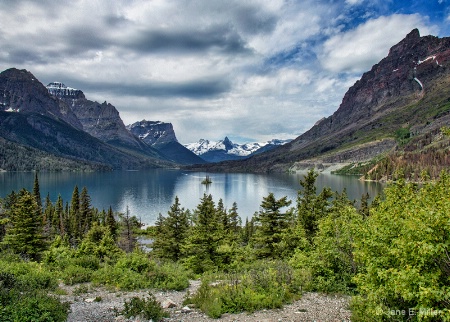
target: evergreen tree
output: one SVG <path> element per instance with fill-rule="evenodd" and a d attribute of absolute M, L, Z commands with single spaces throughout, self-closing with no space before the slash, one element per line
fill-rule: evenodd
<path fill-rule="evenodd" d="M 9 223 L 10 219 L 9 220 L 11 210 L 14 206 L 17 200 L 18 195 L 17 195 L 15 191 L 13 191 L 3 200 L 1 200 L 0 207 L 0 241 L 2 240 L 6 233 L 7 224 Z"/>
<path fill-rule="evenodd" d="M 53 204 L 50 199 L 50 195 L 48 193 L 45 202 L 45 204 L 43 214 L 43 220 L 44 234 L 46 237 L 50 237 L 54 236 L 56 232 L 54 228 L 53 218 L 54 208 Z"/>
<path fill-rule="evenodd" d="M 80 229 L 81 237 L 85 235 L 92 225 L 93 221 L 93 211 L 91 208 L 91 199 L 89 195 L 86 187 L 83 187 L 80 197 L 80 210 L 79 208 L 80 221 L 79 225 Z"/>
<path fill-rule="evenodd" d="M 260 211 L 255 218 L 257 224 L 258 224 L 256 232 L 254 236 L 254 242 L 258 257 L 263 258 L 277 258 L 281 257 L 279 246 L 283 238 L 283 231 L 287 228 L 291 214 L 281 212 L 281 208 L 289 206 L 291 201 L 287 200 L 287 197 L 283 197 L 277 200 L 272 192 L 268 196 L 263 198 Z"/>
<path fill-rule="evenodd" d="M 300 185 L 304 188 L 298 191 L 297 204 L 297 214 L 299 222 L 304 229 L 308 238 L 312 239 L 315 235 L 318 225 L 318 220 L 326 216 L 328 212 L 329 204 L 328 200 L 332 195 L 331 188 L 324 188 L 320 194 L 316 196 L 316 187 L 315 185 L 318 174 L 313 168 L 304 176 L 304 180 L 300 180 Z"/>
<path fill-rule="evenodd" d="M 113 240 L 117 240 L 117 235 L 118 225 L 114 217 L 114 215 L 111 206 L 110 206 L 106 215 L 105 224 L 108 228 L 111 234 L 111 236 L 115 239 Z"/>
<path fill-rule="evenodd" d="M 244 228 L 242 234 L 242 241 L 244 245 L 248 245 L 249 244 L 251 240 L 255 230 L 255 226 L 254 224 L 255 220 L 254 219 L 257 215 L 257 213 L 255 213 L 254 217 L 249 221 L 247 216 L 245 221 Z"/>
<path fill-rule="evenodd" d="M 369 215 L 369 206 L 368 202 L 369 198 L 369 195 L 366 191 L 366 193 L 362 195 L 361 200 L 361 205 L 359 211 L 360 214 L 364 217 L 368 217 Z"/>
<path fill-rule="evenodd" d="M 189 235 L 186 240 L 183 250 L 187 257 L 185 263 L 190 268 L 196 273 L 200 273 L 214 269 L 220 265 L 220 256 L 218 249 L 223 238 L 223 233 L 222 226 L 220 223 L 220 218 L 218 218 L 214 202 L 211 195 L 204 194 L 200 204 L 196 208 L 194 216 L 194 225 L 191 229 Z"/>
<path fill-rule="evenodd" d="M 63 202 L 61 195 L 58 195 L 58 198 L 56 204 L 54 208 L 54 215 L 53 215 L 55 226 L 57 228 L 57 232 L 61 235 L 59 236 L 65 236 L 67 231 L 67 224 L 66 217 L 64 213 Z"/>
<path fill-rule="evenodd" d="M 121 222 L 121 233 L 119 241 L 119 247 L 127 252 L 132 252 L 136 246 L 137 240 L 133 233 L 133 228 L 136 224 L 136 218 L 130 216 L 129 209 L 127 205 L 126 209 L 126 213 L 120 216 Z"/>
<path fill-rule="evenodd" d="M 233 202 L 232 208 L 229 210 L 228 215 L 229 231 L 234 235 L 235 235 L 239 234 L 241 229 L 242 221 L 237 211 L 238 210 L 237 203 Z"/>
<path fill-rule="evenodd" d="M 38 178 L 37 172 L 36 171 L 35 175 L 33 187 L 33 196 L 35 197 L 37 205 L 37 208 L 40 214 L 42 213 L 42 201 L 40 192 L 40 188 Z"/>
<path fill-rule="evenodd" d="M 225 231 L 229 231 L 230 224 L 229 222 L 229 218 L 228 218 L 226 209 L 223 203 L 223 200 L 220 198 L 217 205 L 216 212 L 217 217 L 219 222 L 217 223 L 222 225 L 222 227 Z"/>
<path fill-rule="evenodd" d="M 156 223 L 155 222 L 156 229 L 156 233 L 154 242 L 152 246 L 156 255 L 161 258 L 167 258 L 177 262 L 182 256 L 182 245 L 184 244 L 189 228 L 189 224 L 187 214 L 183 207 L 181 208 L 177 195 L 173 204 L 168 212 L 168 216 L 165 218 L 160 214 Z"/>
<path fill-rule="evenodd" d="M 44 249 L 45 245 L 42 233 L 42 217 L 39 211 L 35 196 L 25 189 L 22 189 L 17 196 L 15 202 L 12 206 L 9 215 L 9 219 L 10 219 L 3 242 L 2 243 L 17 253 L 24 257 L 29 257 L 33 259 L 38 259 L 41 252 Z"/>
<path fill-rule="evenodd" d="M 81 232 L 80 213 L 80 203 L 79 190 L 77 185 L 75 185 L 72 195 L 71 202 L 69 210 L 69 222 L 70 228 L 68 232 L 70 241 L 72 245 L 76 245 L 80 241 L 82 236 Z"/>

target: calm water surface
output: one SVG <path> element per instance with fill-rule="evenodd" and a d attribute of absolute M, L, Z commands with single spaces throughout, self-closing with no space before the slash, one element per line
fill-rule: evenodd
<path fill-rule="evenodd" d="M 100 209 L 106 209 L 111 206 L 114 211 L 124 212 L 128 206 L 131 215 L 141 218 L 142 222 L 149 225 L 154 223 L 159 213 L 166 215 L 169 208 L 173 203 L 175 196 L 179 197 L 181 206 L 187 209 L 195 209 L 204 193 L 211 194 L 216 204 L 221 197 L 227 208 L 231 208 L 233 202 L 237 202 L 239 214 L 244 221 L 246 217 L 251 217 L 258 210 L 263 198 L 272 191 L 278 199 L 286 195 L 295 204 L 297 192 L 301 187 L 298 181 L 303 178 L 303 174 L 251 174 L 229 173 L 208 173 L 213 182 L 208 186 L 201 184 L 207 173 L 176 170 L 156 169 L 158 170 L 79 173 L 38 173 L 41 195 L 44 200 L 48 193 L 53 203 L 60 194 L 65 202 L 69 202 L 75 185 L 78 185 L 81 193 L 82 187 L 86 187 L 92 200 L 92 205 Z M 382 185 L 378 183 L 360 182 L 356 177 L 319 174 L 316 185 L 319 193 L 323 187 L 329 187 L 334 191 L 341 191 L 345 188 L 350 199 L 359 200 L 364 192 L 368 192 L 372 198 L 382 191 Z M 32 190 L 34 178 L 34 173 L 19 173 L 1 172 L 0 177 L 0 198 L 4 197 L 13 190 L 17 191 L 23 188 Z"/>

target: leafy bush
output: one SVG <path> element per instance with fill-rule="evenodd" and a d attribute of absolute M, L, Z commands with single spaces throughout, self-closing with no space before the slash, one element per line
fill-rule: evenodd
<path fill-rule="evenodd" d="M 135 251 L 127 254 L 121 257 L 117 262 L 115 266 L 121 269 L 129 269 L 137 273 L 143 273 L 153 271 L 156 264 L 150 260 L 145 253 L 139 251 Z"/>
<path fill-rule="evenodd" d="M 302 286 L 307 290 L 317 291 L 329 293 L 353 293 L 356 286 L 352 280 L 358 271 L 359 267 L 354 260 L 354 239 L 355 235 L 360 228 L 363 222 L 363 218 L 354 207 L 348 206 L 341 206 L 332 211 L 329 215 L 321 219 L 319 222 L 317 235 L 314 239 L 314 245 L 312 250 L 306 252 L 302 250 L 298 249 L 289 262 L 298 270 L 298 274 L 302 275 Z"/>
<path fill-rule="evenodd" d="M 147 288 L 151 287 L 151 282 L 147 276 L 143 274 L 138 273 L 130 269 L 126 269 L 119 267 L 115 266 L 105 265 L 100 269 L 94 272 L 92 276 L 92 282 L 99 284 L 107 285 L 112 286 L 119 289 L 126 290 L 131 290 L 138 289 Z"/>
<path fill-rule="evenodd" d="M 46 290 L 55 288 L 57 283 L 51 273 L 44 270 L 41 265 L 33 262 L 21 262 L 13 261 L 5 262 L 5 259 L 0 259 L 0 321 L 64 321 L 67 319 L 69 304 L 65 303 L 61 303 L 56 299 L 45 294 Z"/>
<path fill-rule="evenodd" d="M 180 291 L 186 289 L 189 285 L 189 277 L 190 273 L 181 265 L 177 263 L 167 262 L 160 265 L 156 265 L 154 274 L 151 274 L 152 285 L 157 288 L 167 290 L 176 290 Z"/>
<path fill-rule="evenodd" d="M 123 310 L 117 312 L 117 314 L 123 315 L 127 318 L 140 316 L 145 319 L 155 321 L 159 321 L 165 317 L 169 317 L 169 314 L 163 310 L 160 303 L 158 302 L 153 294 L 149 293 L 149 298 L 143 299 L 136 297 L 131 298 L 130 301 L 125 301 Z"/>
<path fill-rule="evenodd" d="M 93 270 L 79 266 L 74 265 L 70 265 L 61 273 L 61 277 L 63 281 L 66 285 L 73 285 L 79 283 L 90 282 L 93 274 Z"/>
<path fill-rule="evenodd" d="M 449 218 L 450 204 L 450 176 L 442 172 L 440 180 L 435 183 L 426 183 L 420 188 L 414 184 L 401 180 L 385 190 L 386 199 L 373 209 L 356 240 L 355 258 L 364 265 L 364 270 L 359 273 L 355 279 L 360 295 L 353 297 L 353 321 L 393 321 L 397 320 L 424 321 L 450 321 L 449 303 L 450 297 L 450 222 Z"/>
<path fill-rule="evenodd" d="M 20 285 L 24 290 L 43 289 L 55 289 L 57 286 L 57 282 L 54 276 L 51 272 L 46 270 L 42 265 L 35 262 L 29 262 L 19 261 L 19 262 L 0 260 L 0 272 L 4 273 L 8 273 L 14 276 L 17 282 L 17 285 Z"/>

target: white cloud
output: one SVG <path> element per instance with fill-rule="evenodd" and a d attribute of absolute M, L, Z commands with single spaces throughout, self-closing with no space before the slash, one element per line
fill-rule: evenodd
<path fill-rule="evenodd" d="M 390 16 L 384 16 L 374 19 L 368 21 L 351 30 L 339 33 L 325 41 L 319 56 L 323 67 L 333 72 L 344 72 L 361 73 L 369 69 L 374 64 L 387 55 L 390 48 L 401 40 L 414 28 L 419 28 L 422 36 L 436 31 L 436 27 L 429 27 L 423 17 L 417 14 L 409 15 L 403 15 L 395 14 Z"/>

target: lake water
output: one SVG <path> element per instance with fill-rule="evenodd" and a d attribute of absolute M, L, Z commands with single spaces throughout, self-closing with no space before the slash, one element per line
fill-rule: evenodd
<path fill-rule="evenodd" d="M 41 194 L 43 201 L 48 193 L 53 203 L 60 193 L 65 203 L 69 202 L 75 185 L 78 185 L 80 191 L 85 185 L 92 200 L 92 205 L 100 209 L 107 209 L 111 206 L 114 211 L 124 212 L 128 206 L 131 215 L 141 218 L 143 224 L 152 225 L 160 212 L 165 216 L 177 195 L 183 208 L 190 209 L 195 209 L 204 193 L 211 194 L 216 204 L 221 197 L 228 210 L 235 201 L 238 206 L 238 212 L 244 222 L 246 217 L 250 218 L 258 210 L 263 198 L 271 192 L 278 198 L 286 196 L 295 203 L 297 192 L 301 187 L 299 183 L 304 174 L 259 174 L 225 173 L 208 173 L 213 183 L 207 186 L 200 183 L 207 174 L 200 172 L 191 172 L 180 170 L 154 169 L 156 170 L 79 173 L 62 172 L 58 173 L 38 173 Z M 368 192 L 370 196 L 374 197 L 381 192 L 383 186 L 379 183 L 359 181 L 356 177 L 325 174 L 320 174 L 316 184 L 318 193 L 325 187 L 329 187 L 334 191 L 341 192 L 345 187 L 350 199 L 360 200 L 363 193 Z M 12 190 L 19 191 L 22 187 L 32 191 L 35 173 L 0 172 L 0 198 L 5 198 Z"/>

